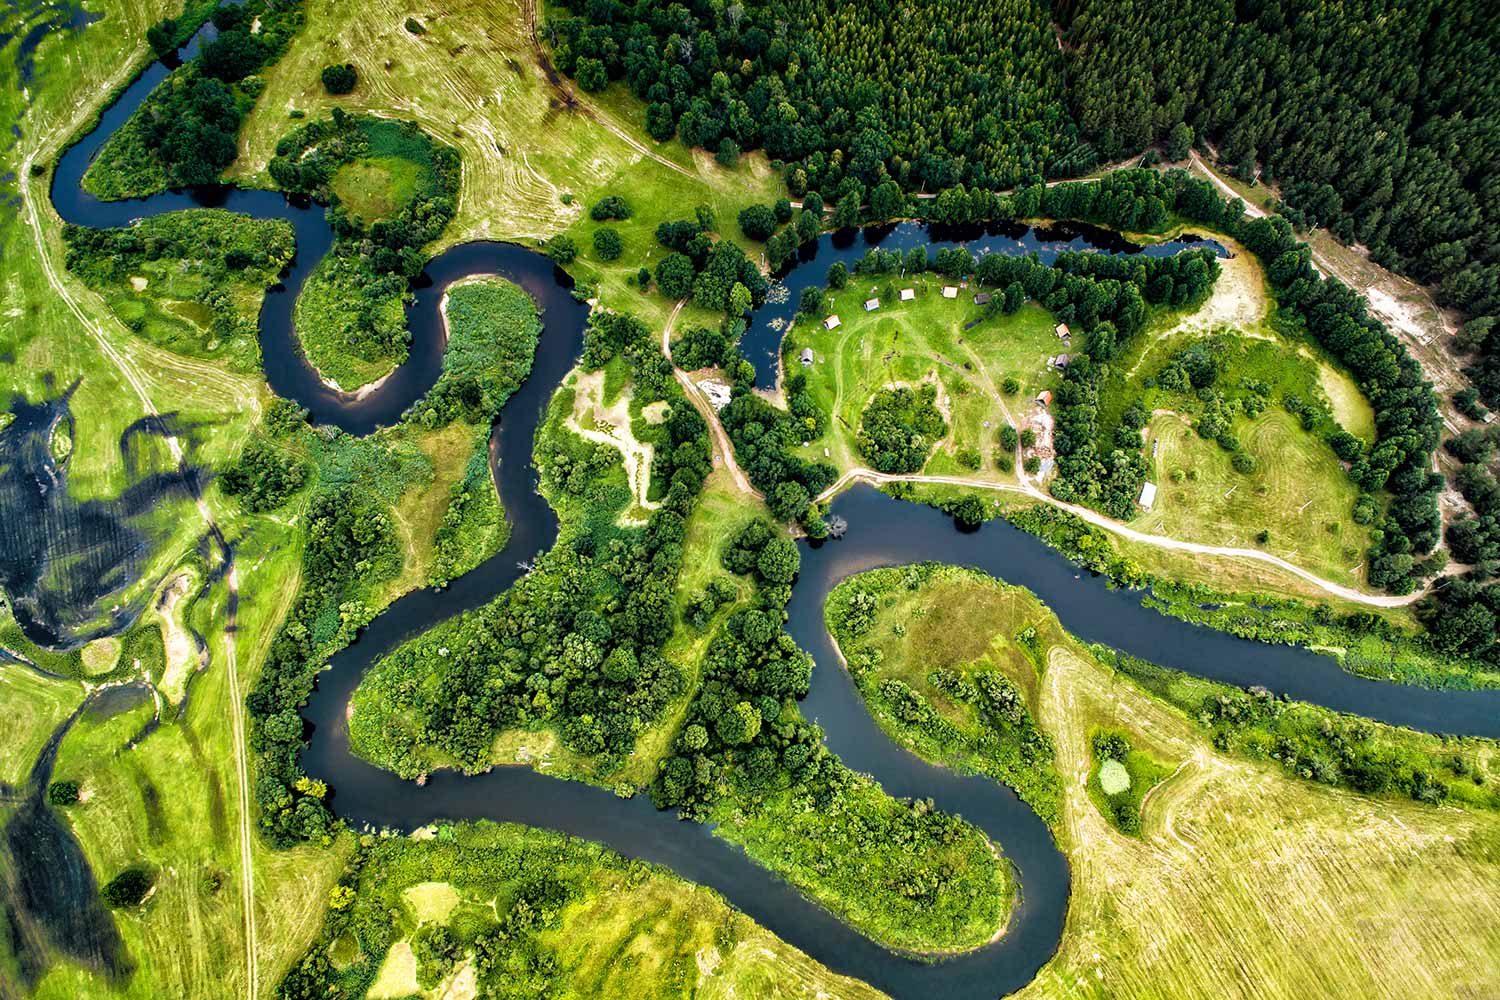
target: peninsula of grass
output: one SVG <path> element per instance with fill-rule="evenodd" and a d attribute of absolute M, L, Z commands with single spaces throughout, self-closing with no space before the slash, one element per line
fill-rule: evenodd
<path fill-rule="evenodd" d="M 347 114 L 336 107 L 329 116 L 298 128 L 279 142 L 268 172 L 282 190 L 308 195 L 328 205 L 327 217 L 336 237 L 328 254 L 308 276 L 294 309 L 297 337 L 310 364 L 335 387 L 348 392 L 382 378 L 407 358 L 409 336 L 405 326 L 404 304 L 410 282 L 421 272 L 427 246 L 440 237 L 455 210 L 460 180 L 458 154 L 411 123 Z"/>
<path fill-rule="evenodd" d="M 102 296 L 127 328 L 155 345 L 184 356 L 223 361 L 232 372 L 260 372 L 258 320 L 265 293 L 293 258 L 295 243 L 292 226 L 283 220 L 254 218 L 217 209 L 191 209 L 143 219 L 127 227 L 101 230 L 67 224 L 63 230 L 68 268 Z"/>
<path fill-rule="evenodd" d="M 1055 768 L 1053 739 L 1038 727 L 1035 715 L 1045 665 L 1038 652 L 1063 637 L 1054 620 L 1029 593 L 961 568 L 930 564 L 875 570 L 845 579 L 830 594 L 824 609 L 825 621 L 871 712 L 889 735 L 922 757 L 970 772 L 985 774 L 1011 786 L 1051 826 L 1060 823 L 1062 782 Z"/>
<path fill-rule="evenodd" d="M 489 454 L 490 426 L 510 396 L 528 376 L 542 327 L 533 300 L 515 284 L 496 277 L 469 281 L 451 287 L 442 300 L 447 342 L 440 379 L 405 417 L 416 426 L 436 427 L 457 417 L 477 428 L 462 477 L 452 485 L 448 505 L 436 534 L 430 581 L 440 586 L 468 571 L 503 547 L 510 531 L 490 473 Z"/>

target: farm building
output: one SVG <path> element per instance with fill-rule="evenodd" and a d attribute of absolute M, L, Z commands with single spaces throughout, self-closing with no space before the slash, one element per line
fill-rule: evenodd
<path fill-rule="evenodd" d="M 1051 404 L 1053 397 L 1050 390 L 1043 390 L 1036 398 L 1036 403 L 1041 406 L 1045 407 Z"/>
<path fill-rule="evenodd" d="M 865 301 L 864 306 L 865 311 L 876 311 L 879 307 L 880 303 L 878 298 L 872 298 Z"/>
<path fill-rule="evenodd" d="M 1139 504 L 1144 510 L 1151 511 L 1157 492 L 1157 488 L 1155 484 L 1150 482 L 1145 482 L 1142 487 L 1139 499 Z"/>
<path fill-rule="evenodd" d="M 1054 328 L 1057 336 L 1066 343 L 1070 341 L 1070 329 L 1066 323 L 1060 323 Z"/>
<path fill-rule="evenodd" d="M 909 301 L 915 299 L 915 290 L 912 288 L 901 289 L 899 296 L 900 301 Z"/>
<path fill-rule="evenodd" d="M 958 288 L 954 286 L 944 286 L 941 293 L 944 298 L 949 299 L 955 299 L 958 294 Z"/>
<path fill-rule="evenodd" d="M 812 366 L 814 363 L 814 353 L 811 347 L 806 347 L 801 351 L 800 358 L 800 363 L 804 366 Z"/>
<path fill-rule="evenodd" d="M 841 325 L 841 320 L 836 314 L 828 316 L 823 322 L 823 325 L 826 330 L 831 330 L 835 329 Z"/>

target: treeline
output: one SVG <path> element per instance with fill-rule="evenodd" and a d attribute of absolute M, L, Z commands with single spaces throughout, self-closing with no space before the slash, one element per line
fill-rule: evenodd
<path fill-rule="evenodd" d="M 1457 802 L 1484 809 L 1500 809 L 1500 790 L 1489 785 L 1469 741 L 1452 740 L 1445 749 L 1436 737 L 1425 748 L 1405 734 L 1363 719 L 1280 698 L 1260 688 L 1243 689 L 1198 680 L 1188 695 L 1176 672 L 1097 645 L 1094 654 L 1153 693 L 1178 706 L 1200 726 L 1208 730 L 1215 750 L 1251 758 L 1275 760 L 1291 776 L 1372 796 L 1403 797 L 1430 804 Z"/>
<path fill-rule="evenodd" d="M 597 759 L 601 774 L 616 769 L 632 751 L 637 737 L 681 691 L 682 676 L 660 651 L 675 626 L 674 594 L 686 522 L 710 468 L 707 426 L 681 394 L 667 362 L 654 347 L 648 328 L 634 317 L 598 312 L 591 318 L 582 365 L 595 371 L 619 355 L 631 365 L 633 400 L 643 406 L 664 399 L 672 405 L 669 419 L 645 432 L 653 436 L 652 491 L 662 502 L 644 527 L 622 526 L 616 520 L 629 501 L 629 490 L 614 473 L 620 462 L 614 450 L 587 442 L 561 429 L 562 415 L 571 409 L 570 393 L 559 393 L 535 450 L 544 490 L 563 516 L 559 541 L 515 587 L 484 607 L 454 619 L 397 649 L 373 668 L 360 697 L 379 702 L 357 712 L 350 736 L 359 750 L 411 778 L 442 761 L 475 771 L 488 765 L 494 735 L 502 730 L 552 726 L 570 751 Z"/>
<path fill-rule="evenodd" d="M 224 169 L 236 159 L 239 128 L 262 89 L 254 75 L 278 58 L 305 20 L 301 0 L 248 0 L 243 4 L 224 4 L 212 12 L 217 37 L 202 48 L 200 55 L 168 76 L 105 144 L 83 178 L 86 188 L 105 199 L 141 197 L 166 189 L 216 183 Z M 157 25 L 156 43 L 174 50 L 180 31 Z"/>
<path fill-rule="evenodd" d="M 1500 624 L 1500 585 L 1492 581 L 1500 572 L 1500 485 L 1490 468 L 1500 434 L 1494 426 L 1468 430 L 1443 443 L 1446 450 L 1462 463 L 1453 481 L 1473 509 L 1450 523 L 1445 536 L 1454 560 L 1472 567 L 1464 577 L 1455 577 L 1425 597 L 1417 608 L 1418 619 L 1426 626 L 1433 643 L 1443 652 L 1474 657 L 1492 664 L 1500 662 L 1500 644 L 1497 640 L 1497 628 Z"/>
<path fill-rule="evenodd" d="M 657 264 L 654 275 L 659 290 L 670 299 L 691 298 L 696 305 L 713 312 L 722 312 L 737 318 L 763 302 L 770 285 L 755 262 L 733 241 L 712 238 L 716 227 L 715 214 L 706 205 L 696 209 L 695 218 L 661 222 L 655 232 L 658 243 L 669 251 Z"/>
<path fill-rule="evenodd" d="M 1253 3 L 1207 0 L 1165 5 L 1143 0 L 1071 0 L 1057 9 L 1069 43 L 1070 99 L 1081 130 L 1097 144 L 1102 159 L 1118 158 L 1159 140 L 1183 147 L 1196 136 L 1213 140 L 1220 158 L 1243 176 L 1281 185 L 1293 221 L 1328 226 L 1342 242 L 1366 245 L 1377 262 L 1438 286 L 1441 299 L 1479 318 L 1466 340 L 1482 352 L 1474 375 L 1487 400 L 1500 402 L 1500 331 L 1493 319 L 1500 310 L 1500 148 L 1500 85 L 1495 74 L 1477 70 L 1500 63 L 1500 37 L 1492 28 L 1493 10 L 1430 0 L 1398 5 L 1371 0 L 1334 4 L 1319 0 L 1263 0 Z"/>
<path fill-rule="evenodd" d="M 686 144 L 716 151 L 731 164 L 740 150 L 763 148 L 772 159 L 788 161 L 791 194 L 821 189 L 831 205 L 852 198 L 856 204 L 888 178 L 907 190 L 939 190 L 961 182 L 987 188 L 1009 187 L 1029 177 L 1080 172 L 1093 164 L 1092 152 L 1079 144 L 1064 101 L 1064 64 L 1045 6 L 1025 0 L 986 4 L 970 0 L 893 0 L 856 6 L 823 0 L 751 0 L 726 6 L 699 0 L 667 6 L 569 1 L 573 16 L 548 20 L 544 30 L 558 66 L 588 91 L 598 91 L 611 80 L 623 80 L 646 105 L 648 132 L 660 142 L 678 134 Z"/>

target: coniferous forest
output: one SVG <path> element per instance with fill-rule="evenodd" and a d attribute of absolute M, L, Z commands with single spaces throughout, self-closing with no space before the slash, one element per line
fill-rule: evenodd
<path fill-rule="evenodd" d="M 1500 403 L 1500 280 L 1500 82 L 1487 68 L 1500 63 L 1497 38 L 1481 5 L 1363 1 L 1336 5 L 1313 0 L 1194 0 L 1174 5 L 1135 0 L 979 3 L 974 0 L 882 0 L 854 5 L 815 0 L 743 0 L 737 3 L 622 4 L 613 0 L 567 0 L 574 15 L 547 22 L 559 66 L 590 92 L 620 79 L 645 103 L 651 135 L 732 155 L 756 147 L 785 162 L 792 196 L 815 190 L 826 205 L 874 204 L 879 186 L 891 181 L 906 193 L 936 192 L 958 184 L 989 190 L 1081 173 L 1161 143 L 1174 159 L 1199 142 L 1244 178 L 1278 185 L 1294 224 L 1327 226 L 1341 241 L 1366 245 L 1375 261 L 1437 287 L 1440 300 L 1467 314 L 1460 342 L 1477 353 L 1472 374 L 1484 399 Z"/>

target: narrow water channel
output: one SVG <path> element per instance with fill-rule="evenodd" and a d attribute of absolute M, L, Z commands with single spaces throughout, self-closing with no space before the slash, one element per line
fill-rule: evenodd
<path fill-rule="evenodd" d="M 167 194 L 136 201 L 101 203 L 82 190 L 79 179 L 101 145 L 165 75 L 159 63 L 148 70 L 103 114 L 99 127 L 66 152 L 54 172 L 53 203 L 66 222 L 107 227 L 182 208 L 212 205 L 261 217 L 288 219 L 296 229 L 297 256 L 282 285 L 268 295 L 261 319 L 261 346 L 267 379 L 274 390 L 308 408 L 314 419 L 361 435 L 392 422 L 433 384 L 440 370 L 443 346 L 438 303 L 447 284 L 473 274 L 501 274 L 523 286 L 539 304 L 545 327 L 531 375 L 506 406 L 492 437 L 493 472 L 513 532 L 504 550 L 443 590 L 418 590 L 396 601 L 330 663 L 304 713 L 314 728 L 302 765 L 332 785 L 334 810 L 351 823 L 409 830 L 433 821 L 487 818 L 555 829 L 602 843 L 623 854 L 666 865 L 691 881 L 713 887 L 759 923 L 835 971 L 856 976 L 897 997 L 990 998 L 1023 987 L 1058 948 L 1067 908 L 1070 872 L 1044 824 L 1008 789 L 988 779 L 962 775 L 928 764 L 894 745 L 874 723 L 837 659 L 821 618 L 824 599 L 836 581 L 867 568 L 928 559 L 970 565 L 1033 589 L 1076 634 L 1170 666 L 1237 684 L 1257 684 L 1327 706 L 1430 730 L 1500 736 L 1500 692 L 1441 692 L 1378 684 L 1345 674 L 1333 660 L 1304 650 L 1253 643 L 1167 618 L 1140 606 L 1138 594 L 1109 590 L 1035 539 L 1001 523 L 961 535 L 947 516 L 857 487 L 833 505 L 851 526 L 844 540 L 803 549 L 803 568 L 790 605 L 790 633 L 818 662 L 803 711 L 823 725 L 829 746 L 852 768 L 871 774 L 893 795 L 927 798 L 983 828 L 1016 866 L 1022 896 L 1003 938 L 983 949 L 932 964 L 893 954 L 848 927 L 703 827 L 656 810 L 644 795 L 621 801 L 609 791 L 511 766 L 471 778 L 443 771 L 419 788 L 350 754 L 346 716 L 349 699 L 369 665 L 404 639 L 499 596 L 525 572 L 524 564 L 556 540 L 557 518 L 537 491 L 531 444 L 548 399 L 580 353 L 587 309 L 569 295 L 570 279 L 540 254 L 505 243 L 471 243 L 450 249 L 428 264 L 407 312 L 412 337 L 410 359 L 364 400 L 329 389 L 298 353 L 291 311 L 305 276 L 332 243 L 320 207 L 294 204 L 277 193 L 231 189 Z M 1051 252 L 1078 243 L 1116 252 L 1140 250 L 1107 233 L 1071 227 L 1054 231 L 997 230 L 982 235 L 989 253 Z M 939 237 L 910 225 L 858 237 L 826 236 L 785 281 L 790 286 L 819 282 L 833 257 L 888 238 L 903 246 Z M 771 330 L 766 313 L 752 329 Z M 1184 243 L 1145 251 L 1176 252 Z"/>

